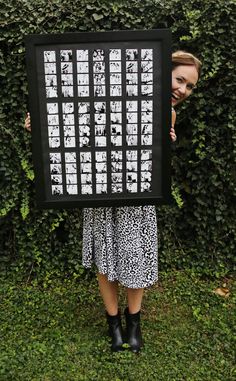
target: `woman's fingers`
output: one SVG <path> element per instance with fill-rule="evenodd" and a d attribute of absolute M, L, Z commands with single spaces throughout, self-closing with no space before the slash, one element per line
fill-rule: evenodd
<path fill-rule="evenodd" d="M 172 127 L 170 130 L 170 135 L 172 142 L 175 142 L 177 139 L 177 137 L 175 133 L 175 129 Z"/>
<path fill-rule="evenodd" d="M 27 115 L 25 121 L 25 129 L 30 132 L 31 132 L 31 126 L 30 113 L 27 113 Z"/>

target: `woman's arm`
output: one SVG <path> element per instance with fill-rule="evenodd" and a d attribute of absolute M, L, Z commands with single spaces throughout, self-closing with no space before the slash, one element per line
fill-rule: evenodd
<path fill-rule="evenodd" d="M 172 142 L 175 142 L 177 139 L 177 137 L 175 133 L 175 128 L 174 128 L 176 120 L 176 113 L 174 109 L 172 107 L 172 120 L 171 124 L 172 124 L 170 131 L 170 135 Z"/>

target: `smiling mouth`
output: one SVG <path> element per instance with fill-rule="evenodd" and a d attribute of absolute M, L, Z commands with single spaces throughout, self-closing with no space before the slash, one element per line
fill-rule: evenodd
<path fill-rule="evenodd" d="M 180 97 L 178 97 L 174 94 L 172 92 L 172 98 L 175 98 L 173 99 L 177 101 L 180 100 Z"/>

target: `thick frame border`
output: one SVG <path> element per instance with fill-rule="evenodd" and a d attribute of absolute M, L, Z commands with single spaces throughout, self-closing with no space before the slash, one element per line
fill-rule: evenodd
<path fill-rule="evenodd" d="M 171 35 L 170 29 L 158 29 L 154 30 L 121 31 L 69 33 L 50 35 L 29 35 L 25 37 L 26 55 L 26 62 L 29 96 L 29 110 L 31 115 L 32 133 L 33 157 L 33 162 L 35 173 L 36 199 L 38 206 L 42 208 L 97 207 L 133 205 L 164 204 L 171 202 L 171 182 L 170 159 L 170 144 L 171 144 L 169 132 L 171 125 Z M 36 50 L 37 46 L 46 45 L 69 44 L 73 43 L 120 42 L 122 43 L 128 41 L 156 41 L 161 44 L 162 55 L 161 59 L 162 83 L 161 82 L 162 102 L 161 120 L 162 128 L 162 160 L 161 164 L 162 172 L 162 176 L 161 180 L 162 186 L 162 196 L 151 195 L 142 199 L 134 194 L 132 199 L 127 199 L 117 194 L 116 199 L 70 200 L 66 201 L 57 199 L 54 201 L 47 199 L 44 191 L 45 185 L 43 165 L 43 150 L 41 140 L 41 130 L 39 114 L 39 101 L 37 88 L 38 82 L 36 67 Z"/>

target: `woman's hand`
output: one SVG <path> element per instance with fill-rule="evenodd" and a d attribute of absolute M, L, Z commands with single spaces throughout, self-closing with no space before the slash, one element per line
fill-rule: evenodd
<path fill-rule="evenodd" d="M 27 131 L 31 132 L 31 124 L 30 113 L 27 113 L 26 119 L 25 120 L 25 124 L 24 126 Z"/>
<path fill-rule="evenodd" d="M 175 142 L 177 140 L 177 136 L 176 135 L 174 125 L 175 127 L 176 117 L 176 113 L 174 109 L 172 109 L 172 123 L 171 121 L 172 126 L 170 130 L 170 135 L 172 142 Z"/>

